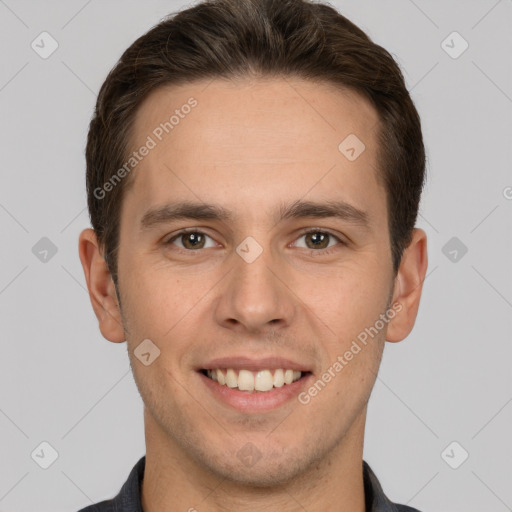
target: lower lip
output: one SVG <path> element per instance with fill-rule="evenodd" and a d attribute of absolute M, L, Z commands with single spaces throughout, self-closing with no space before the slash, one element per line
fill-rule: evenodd
<path fill-rule="evenodd" d="M 301 391 L 305 388 L 312 376 L 311 372 L 307 374 L 291 384 L 285 384 L 279 388 L 274 388 L 265 392 L 254 391 L 254 392 L 243 391 L 220 384 L 206 376 L 201 372 L 197 372 L 206 386 L 218 400 L 234 408 L 246 413 L 256 412 L 254 413 L 270 411 L 277 408 L 289 401 L 298 396 Z"/>

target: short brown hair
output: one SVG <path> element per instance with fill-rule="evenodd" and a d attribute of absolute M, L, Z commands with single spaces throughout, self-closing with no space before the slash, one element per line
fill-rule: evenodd
<path fill-rule="evenodd" d="M 305 0 L 210 0 L 170 15 L 134 42 L 123 54 L 101 87 L 89 129 L 86 151 L 88 207 L 91 221 L 114 282 L 117 287 L 117 264 L 121 204 L 127 180 L 123 180 L 101 197 L 98 192 L 125 162 L 130 151 L 130 138 L 136 111 L 148 94 L 163 85 L 176 85 L 210 78 L 265 77 L 295 77 L 332 84 L 355 91 L 370 101 L 379 114 L 378 141 L 379 180 L 385 188 L 388 212 L 388 222 L 394 273 L 398 270 L 403 251 L 409 245 L 415 224 L 425 176 L 425 154 L 419 116 L 407 90 L 399 66 L 386 50 L 373 42 L 364 32 L 330 6 Z"/>

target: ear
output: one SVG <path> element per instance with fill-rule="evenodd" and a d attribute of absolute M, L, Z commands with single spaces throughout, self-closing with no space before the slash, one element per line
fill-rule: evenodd
<path fill-rule="evenodd" d="M 87 228 L 80 233 L 79 240 L 79 255 L 84 272 L 91 302 L 94 311 L 99 322 L 99 327 L 102 334 L 107 340 L 117 343 L 125 341 L 125 336 L 122 322 L 120 309 L 115 286 L 105 260 L 102 255 L 95 232 L 91 229 Z"/>
<path fill-rule="evenodd" d="M 414 326 L 419 306 L 422 289 L 426 273 L 428 263 L 427 250 L 427 239 L 426 234 L 422 229 L 416 228 L 413 231 L 412 241 L 404 251 L 400 265 L 395 281 L 393 296 L 391 306 L 395 305 L 396 314 L 388 323 L 388 327 L 386 336 L 386 340 L 392 342 L 399 342 L 408 336 Z"/>

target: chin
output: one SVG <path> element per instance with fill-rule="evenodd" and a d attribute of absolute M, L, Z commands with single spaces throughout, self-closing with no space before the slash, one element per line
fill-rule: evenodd
<path fill-rule="evenodd" d="M 269 488 L 282 486 L 296 479 L 310 468 L 326 457 L 318 449 L 312 454 L 304 450 L 304 443 L 296 447 L 288 447 L 284 450 L 277 447 L 272 448 L 268 446 L 252 459 L 240 456 L 239 452 L 233 452 L 229 449 L 219 453 L 203 452 L 196 452 L 196 461 L 220 478 L 234 484 L 255 488 Z"/>
<path fill-rule="evenodd" d="M 225 479 L 233 483 L 248 487 L 265 489 L 282 486 L 296 478 L 298 474 L 304 471 L 304 467 L 297 460 L 277 463 L 270 465 L 262 458 L 259 462 L 252 467 L 247 467 L 243 464 L 232 466 L 223 465 L 215 467 L 214 471 Z"/>

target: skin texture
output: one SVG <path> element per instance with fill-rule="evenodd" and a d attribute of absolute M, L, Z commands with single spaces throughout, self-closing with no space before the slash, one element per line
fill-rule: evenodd
<path fill-rule="evenodd" d="M 132 170 L 132 183 L 122 203 L 119 254 L 119 299 L 92 229 L 86 229 L 80 234 L 79 251 L 91 299 L 103 336 L 112 342 L 126 342 L 135 379 L 145 405 L 146 471 L 142 487 L 144 511 L 174 510 L 225 511 L 365 511 L 361 465 L 367 404 L 378 370 L 385 342 L 404 340 L 414 326 L 427 266 L 426 234 L 417 228 L 395 277 L 392 268 L 385 190 L 377 180 L 376 142 L 377 113 L 373 107 L 356 93 L 299 79 L 268 80 L 211 81 L 161 88 L 151 94 L 138 110 L 133 133 L 133 148 L 139 147 L 160 123 L 193 96 L 199 104 Z M 346 351 L 364 329 L 374 325 L 393 303 L 401 310 L 306 406 L 294 399 L 268 413 L 244 413 L 214 399 L 195 369 L 216 357 L 239 355 L 251 357 L 281 356 L 309 365 L 316 381 Z M 143 230 L 139 222 L 148 209 L 177 199 L 219 204 L 233 213 L 232 221 L 179 219 Z M 368 213 L 369 228 L 333 217 L 277 220 L 273 209 L 298 200 L 318 201 L 343 200 Z M 337 149 L 341 141 L 353 132 L 367 147 L 355 161 L 350 161 Z M 149 366 L 142 365 L 132 352 L 147 337 L 160 349 L 160 356 Z M 238 245 L 249 235 L 262 247 L 262 255 L 249 264 L 235 252 Z M 248 467 L 236 454 L 250 441 L 262 455 L 258 462 Z M 197 250 L 187 237 L 170 240 L 182 228 L 195 228 L 207 236 Z M 334 235 L 318 249 L 302 231 L 310 227 Z"/>

